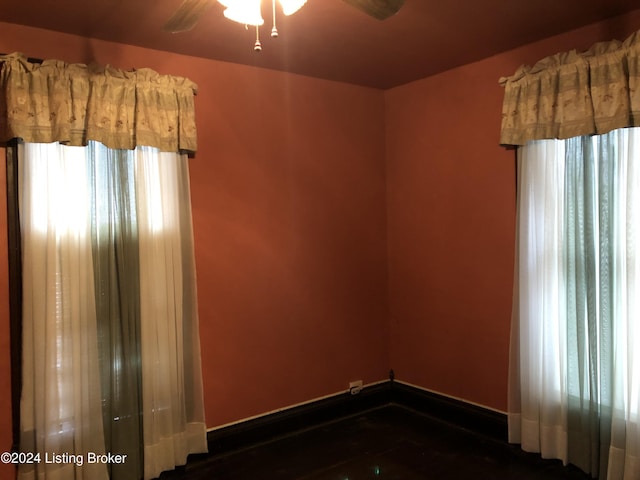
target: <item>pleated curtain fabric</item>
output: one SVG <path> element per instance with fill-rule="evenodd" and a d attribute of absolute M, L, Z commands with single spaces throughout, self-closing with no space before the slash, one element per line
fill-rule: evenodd
<path fill-rule="evenodd" d="M 598 43 L 586 52 L 569 51 L 559 53 L 541 60 L 533 66 L 523 65 L 513 75 L 499 79 L 505 90 L 502 112 L 500 142 L 504 145 L 525 145 L 528 141 L 543 139 L 566 139 L 577 136 L 606 133 L 612 130 L 632 126 L 640 126 L 640 32 L 636 32 L 623 42 L 615 41 Z"/>
<path fill-rule="evenodd" d="M 509 378 L 509 439 L 529 451 L 540 452 L 544 458 L 559 458 L 603 479 L 640 479 L 640 353 L 639 269 L 640 179 L 637 167 L 640 160 L 640 115 L 640 32 L 636 32 L 624 41 L 601 42 L 585 52 L 563 52 L 544 59 L 533 66 L 523 66 L 511 76 L 499 80 L 505 88 L 500 143 L 518 146 L 518 192 L 516 253 Z"/>
<path fill-rule="evenodd" d="M 113 150 L 93 141 L 88 147 L 69 147 L 58 144 L 20 144 L 20 192 L 24 261 L 24 379 L 21 410 L 21 449 L 43 455 L 69 454 L 72 461 L 21 465 L 19 478 L 64 479 L 86 478 L 149 479 L 186 462 L 188 454 L 207 452 L 201 373 L 192 232 L 186 157 L 143 146 L 132 150 Z M 122 462 L 89 463 L 90 454 L 120 454 Z"/>
<path fill-rule="evenodd" d="M 77 156 L 61 150 L 61 146 L 32 144 L 20 150 L 19 170 L 21 187 L 20 202 L 23 261 L 23 374 L 20 413 L 20 448 L 22 452 L 38 455 L 32 462 L 19 465 L 19 479 L 59 480 L 74 479 L 108 479 L 107 464 L 85 462 L 87 453 L 105 454 L 105 445 L 98 349 L 98 322 L 96 311 L 89 211 L 84 209 L 89 188 L 84 180 Z"/>
<path fill-rule="evenodd" d="M 136 172 L 136 187 L 139 205 L 137 218 L 138 226 L 140 281 L 141 356 L 142 398 L 145 478 L 152 478 L 164 471 L 186 463 L 189 453 L 202 453 L 207 451 L 200 363 L 200 349 L 196 302 L 195 265 L 194 259 L 188 177 L 186 156 L 176 159 L 176 154 L 161 152 L 139 147 L 137 151 Z"/>
<path fill-rule="evenodd" d="M 188 454 L 207 452 L 198 321 L 196 281 L 187 155 L 196 149 L 194 101 L 197 86 L 185 78 L 162 75 L 147 69 L 126 72 L 114 68 L 68 64 L 53 59 L 34 64 L 18 53 L 0 57 L 0 141 L 18 138 L 18 190 L 23 259 L 23 384 L 20 409 L 20 451 L 36 454 L 39 461 L 19 465 L 19 479 L 60 480 L 149 479 L 186 462 Z"/>
<path fill-rule="evenodd" d="M 114 149 L 133 149 L 137 146 L 153 146 L 168 152 L 196 152 L 197 140 L 194 109 L 194 97 L 198 87 L 186 78 L 159 74 L 151 69 L 143 68 L 132 71 L 125 71 L 109 66 L 70 64 L 57 60 L 46 60 L 41 63 L 30 62 L 23 54 L 14 53 L 0 57 L 0 141 L 5 142 L 14 138 L 22 138 L 25 142 L 38 143 L 58 142 L 74 146 L 85 146 L 92 139 Z"/>
<path fill-rule="evenodd" d="M 521 443 L 523 450 L 541 453 L 544 458 L 559 458 L 566 461 L 567 377 L 565 369 L 566 361 L 566 297 L 564 293 L 565 275 L 563 257 L 564 199 L 563 192 L 565 162 L 558 160 L 564 157 L 564 141 L 534 141 L 518 151 L 518 205 L 513 317 L 511 330 L 508 426 L 510 443 Z"/>
<path fill-rule="evenodd" d="M 558 458 L 602 479 L 640 479 L 640 347 L 640 259 L 638 241 L 640 233 L 640 128 L 616 130 L 601 136 L 531 142 L 519 150 L 518 252 L 511 364 L 509 420 L 510 441 L 522 444 L 524 450 L 542 453 L 544 458 Z"/>
<path fill-rule="evenodd" d="M 113 150 L 91 141 L 85 153 L 90 198 L 88 217 L 91 222 L 91 240 L 98 329 L 100 380 L 105 437 L 105 450 L 127 455 L 126 463 L 110 465 L 111 478 L 143 478 L 143 455 L 142 418 L 141 354 L 140 281 L 138 204 L 135 186 L 136 180 L 135 152 L 126 150 Z M 59 147 L 63 152 L 69 148 Z"/>

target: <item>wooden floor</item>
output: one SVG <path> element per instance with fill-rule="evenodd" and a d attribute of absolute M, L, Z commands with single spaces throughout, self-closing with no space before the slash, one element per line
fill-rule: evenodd
<path fill-rule="evenodd" d="M 557 479 L 586 480 L 591 478 L 574 467 L 563 467 L 559 461 L 546 461 L 533 454 L 526 454 L 516 447 L 414 412 L 403 407 L 387 406 L 293 434 L 283 435 L 271 441 L 222 455 L 212 452 L 208 455 L 192 458 L 187 466 L 161 475 L 161 480 L 363 480 L 371 479 L 402 480 L 464 480 L 468 479 L 553 480 Z"/>

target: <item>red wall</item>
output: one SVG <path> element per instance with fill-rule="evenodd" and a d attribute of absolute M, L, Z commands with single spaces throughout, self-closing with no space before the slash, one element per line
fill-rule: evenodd
<path fill-rule="evenodd" d="M 511 301 L 515 206 L 514 153 L 497 146 L 502 95 L 497 78 L 511 74 L 520 65 L 570 48 L 585 49 L 598 40 L 624 37 L 640 24 L 640 12 L 562 35 L 385 92 L 265 70 L 183 56 L 0 23 L 0 52 L 22 51 L 28 56 L 113 65 L 125 69 L 144 66 L 166 73 L 189 77 L 200 85 L 196 103 L 200 150 L 190 164 L 192 187 L 207 424 L 213 427 L 346 389 L 348 380 L 361 379 L 366 383 L 384 379 L 392 366 L 399 380 L 505 411 L 509 323 Z M 0 332 L 0 386 L 7 393 L 9 377 L 6 236 L 0 235 Z M 11 444 L 9 394 L 0 396 L 0 452 Z M 0 230 L 6 229 L 4 163 L 0 161 Z"/>
<path fill-rule="evenodd" d="M 501 108 L 501 92 L 497 85 L 498 70 L 488 61 L 457 69 L 386 92 L 387 112 L 389 284 L 391 339 L 391 361 L 398 379 L 449 395 L 505 410 L 508 340 L 512 282 L 515 200 L 514 154 L 497 146 Z"/>
<path fill-rule="evenodd" d="M 207 425 L 213 427 L 348 389 L 348 381 L 362 379 L 364 384 L 387 379 L 389 365 L 386 291 L 386 241 L 384 135 L 384 97 L 381 91 L 260 69 L 149 50 L 12 25 L 0 24 L 0 52 L 20 51 L 31 57 L 56 58 L 69 62 L 95 62 L 125 68 L 145 66 L 161 72 L 189 77 L 200 86 L 196 102 L 199 149 L 190 166 L 199 288 L 199 305 Z M 6 235 L 1 234 L 0 250 L 0 388 L 9 383 Z M 0 395 L 0 451 L 10 448 L 9 395 Z M 0 205 L 0 231 L 6 231 L 5 204 Z M 6 201 L 4 180 L 0 184 L 0 201 Z"/>
<path fill-rule="evenodd" d="M 391 362 L 398 379 L 431 390 L 503 411 L 507 410 L 508 347 L 511 309 L 515 208 L 515 153 L 498 145 L 503 91 L 497 79 L 513 74 L 521 64 L 531 64 L 549 55 L 572 49 L 585 50 L 597 41 L 625 38 L 640 25 L 639 10 L 632 14 L 551 38 L 437 75 L 386 91 L 386 112 L 389 269 L 389 290 Z"/>

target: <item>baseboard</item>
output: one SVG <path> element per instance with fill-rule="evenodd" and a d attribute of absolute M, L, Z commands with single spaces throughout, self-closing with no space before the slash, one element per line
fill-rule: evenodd
<path fill-rule="evenodd" d="M 391 396 L 393 403 L 458 427 L 501 441 L 507 442 L 507 416 L 503 413 L 429 391 L 400 382 L 390 382 Z"/>
<path fill-rule="evenodd" d="M 505 414 L 425 390 L 402 382 L 390 381 L 366 387 L 356 396 L 347 392 L 269 414 L 209 431 L 208 435 L 209 453 L 215 455 L 221 455 L 266 442 L 329 422 L 378 408 L 393 407 L 406 408 L 459 428 L 463 428 L 497 440 L 507 442 L 507 422 Z"/>
<path fill-rule="evenodd" d="M 210 454 L 223 454 L 287 435 L 369 410 L 386 406 L 391 403 L 389 382 L 384 382 L 363 388 L 359 394 L 353 395 L 347 392 L 302 405 L 286 409 L 210 431 L 207 433 Z"/>

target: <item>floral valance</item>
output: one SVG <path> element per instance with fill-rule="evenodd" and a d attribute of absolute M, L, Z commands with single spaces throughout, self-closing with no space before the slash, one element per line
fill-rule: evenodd
<path fill-rule="evenodd" d="M 194 107 L 194 96 L 197 90 L 196 85 L 188 79 L 159 74 L 149 69 L 124 71 L 113 68 L 71 64 L 55 60 L 46 60 L 41 63 L 30 63 L 22 54 L 0 55 L 0 143 L 15 138 L 21 138 L 28 142 L 50 143 L 56 141 L 71 145 L 86 145 L 89 140 L 96 140 L 111 148 L 130 149 L 140 146 L 153 146 L 165 151 L 195 152 L 197 146 Z"/>
<path fill-rule="evenodd" d="M 505 88 L 502 116 L 501 143 L 507 145 L 524 145 L 530 140 L 555 138 L 564 139 L 581 135 L 605 133 L 614 129 L 632 126 L 640 126 L 640 32 L 637 32 L 622 43 L 617 41 L 598 43 L 586 52 L 579 53 L 575 51 L 557 54 L 542 60 L 532 67 L 522 65 L 513 76 L 499 80 Z"/>

